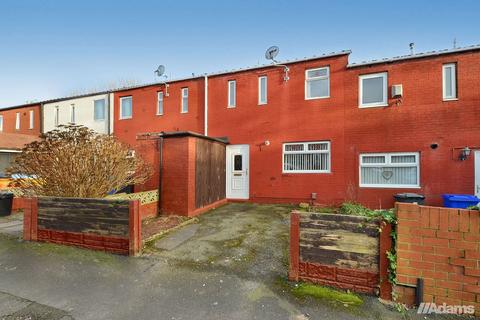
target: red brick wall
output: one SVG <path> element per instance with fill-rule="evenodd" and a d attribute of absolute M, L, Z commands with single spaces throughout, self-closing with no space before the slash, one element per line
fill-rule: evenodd
<path fill-rule="evenodd" d="M 140 88 L 116 92 L 114 94 L 114 134 L 121 141 L 134 146 L 136 143 L 136 138 L 137 134 L 150 132 L 173 131 L 191 131 L 203 133 L 204 123 L 204 82 L 203 78 L 189 80 L 170 83 L 168 88 L 169 96 L 164 96 L 164 115 L 157 115 L 157 95 L 158 91 L 165 91 L 164 85 L 149 86 Z M 132 96 L 133 110 L 132 119 L 128 119 L 120 120 L 120 97 Z M 185 87 L 189 87 L 189 104 L 188 113 L 181 113 L 181 89 Z"/>
<path fill-rule="evenodd" d="M 309 200 L 313 191 L 324 204 L 343 202 L 345 190 L 344 181 L 344 78 L 346 73 L 347 55 L 343 55 L 293 64 L 289 65 L 290 69 L 290 81 L 283 82 L 283 68 L 268 68 L 222 75 L 209 78 L 209 136 L 228 136 L 231 144 L 250 144 L 250 200 L 258 202 L 296 202 Z M 331 140 L 332 157 L 330 173 L 306 174 L 282 174 L 282 146 L 283 142 L 314 141 Z M 305 100 L 305 69 L 330 66 L 330 99 Z M 258 76 L 268 75 L 268 104 L 258 106 Z M 237 90 L 237 99 L 236 108 L 227 108 L 228 80 L 236 80 Z M 267 140 L 271 142 L 269 146 L 260 146 Z"/>
<path fill-rule="evenodd" d="M 473 156 L 465 161 L 458 161 L 458 150 L 452 153 L 453 147 L 477 146 L 480 139 L 480 132 L 477 128 L 480 117 L 480 92 L 475 84 L 480 82 L 480 52 L 450 55 L 371 66 L 349 69 L 345 78 L 345 161 L 346 177 L 345 184 L 353 186 L 356 200 L 373 207 L 392 207 L 394 202 L 392 195 L 399 192 L 416 192 L 426 195 L 427 204 L 440 205 L 442 193 L 461 193 L 472 194 L 474 190 L 474 179 Z M 421 165 L 420 172 L 421 189 L 399 189 L 359 188 L 359 154 L 365 152 L 420 152 Z M 378 72 L 388 72 L 388 89 L 390 97 L 391 85 L 402 84 L 404 93 L 402 104 L 396 107 L 394 99 L 389 99 L 389 107 L 369 108 L 358 108 L 358 75 Z M 442 102 L 442 63 L 457 62 L 458 101 Z M 438 148 L 434 150 L 429 147 L 433 143 L 438 143 Z"/>
<path fill-rule="evenodd" d="M 25 107 L 10 109 L 0 110 L 0 113 L 3 117 L 3 133 L 16 133 L 32 135 L 38 136 L 41 132 L 41 125 L 40 104 L 34 104 Z M 30 110 L 34 110 L 34 125 L 33 129 L 29 129 L 30 123 Z M 20 112 L 20 129 L 18 130 L 15 129 L 16 117 L 16 112 Z"/>
<path fill-rule="evenodd" d="M 475 305 L 478 316 L 480 311 L 480 211 L 475 211 L 423 206 L 412 204 L 397 203 L 396 208 L 398 217 L 397 268 L 398 281 L 400 285 L 415 286 L 417 278 L 424 278 L 424 301 L 438 304 L 459 305 Z M 405 294 L 404 289 L 400 286 L 399 291 Z"/>

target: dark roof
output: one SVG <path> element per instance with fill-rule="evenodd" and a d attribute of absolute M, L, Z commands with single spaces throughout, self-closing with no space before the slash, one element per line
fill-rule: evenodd
<path fill-rule="evenodd" d="M 217 138 L 206 136 L 195 132 L 189 131 L 174 131 L 172 132 L 162 132 L 142 133 L 137 135 L 137 140 L 146 140 L 152 138 L 168 138 L 189 137 L 193 137 L 214 141 L 219 142 L 224 144 L 228 144 L 229 142 L 227 137 L 223 137 Z"/>

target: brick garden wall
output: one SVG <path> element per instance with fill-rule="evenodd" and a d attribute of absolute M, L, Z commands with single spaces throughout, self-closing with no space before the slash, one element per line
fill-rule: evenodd
<path fill-rule="evenodd" d="M 433 302 L 437 304 L 460 305 L 475 305 L 477 314 L 480 315 L 480 213 L 475 211 L 424 206 L 410 204 L 396 203 L 398 218 L 398 267 L 397 272 L 399 285 L 396 289 L 400 301 L 411 305 L 415 299 L 414 289 L 418 277 L 424 279 L 424 302 Z"/>
<path fill-rule="evenodd" d="M 25 200 L 24 217 L 24 240 L 41 241 L 69 245 L 127 255 L 134 255 L 141 251 L 141 219 L 138 200 L 129 201 L 124 200 L 67 198 L 42 197 Z"/>
<path fill-rule="evenodd" d="M 301 280 L 359 292 L 374 294 L 380 294 L 382 298 L 389 299 L 391 291 L 387 278 L 387 264 L 385 252 L 390 249 L 391 244 L 390 237 L 390 225 L 386 229 L 384 224 L 377 220 L 370 221 L 365 217 L 335 214 L 319 214 L 293 211 L 291 215 L 290 260 L 289 278 L 296 281 Z M 384 227 L 383 232 L 379 233 L 379 226 Z"/>

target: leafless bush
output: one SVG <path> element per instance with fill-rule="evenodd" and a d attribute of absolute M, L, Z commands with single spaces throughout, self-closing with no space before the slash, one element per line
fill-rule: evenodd
<path fill-rule="evenodd" d="M 70 125 L 68 126 L 61 126 L 58 130 L 54 130 L 42 135 L 40 140 L 29 144 L 24 147 L 21 154 L 17 157 L 8 172 L 16 177 L 12 183 L 14 187 L 19 188 L 27 195 L 98 198 L 103 197 L 113 190 L 119 190 L 129 185 L 145 182 L 151 174 L 151 170 L 142 159 L 130 155 L 128 146 L 119 142 L 112 136 L 98 134 L 86 127 Z"/>

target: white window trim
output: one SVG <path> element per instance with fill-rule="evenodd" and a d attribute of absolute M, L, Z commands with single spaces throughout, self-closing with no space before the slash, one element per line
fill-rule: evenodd
<path fill-rule="evenodd" d="M 305 93 L 305 100 L 310 100 L 323 99 L 330 98 L 330 69 L 327 65 L 326 67 L 322 67 L 309 69 L 305 70 L 305 89 L 304 87 Z M 328 95 L 324 96 L 316 97 L 308 97 L 308 89 L 307 91 L 308 82 L 314 80 L 321 80 L 323 79 L 327 79 L 328 81 Z M 325 76 L 321 76 L 310 78 L 308 78 L 308 73 L 309 71 L 322 70 L 322 69 L 326 69 L 327 71 L 327 75 Z"/>
<path fill-rule="evenodd" d="M 331 141 L 310 141 L 308 142 L 295 142 L 283 143 L 282 150 L 282 173 L 286 174 L 293 173 L 297 174 L 306 173 L 306 174 L 311 173 L 331 173 Z M 285 153 L 289 154 L 293 154 L 297 153 L 298 154 L 325 153 L 329 155 L 328 160 L 328 170 L 285 170 Z M 308 150 L 308 144 L 314 144 L 317 143 L 326 143 L 328 146 L 328 150 Z M 304 151 L 285 151 L 285 147 L 288 145 L 297 145 L 302 143 L 304 146 Z M 304 152 L 306 148 L 307 152 Z"/>
<path fill-rule="evenodd" d="M 4 119 L 3 115 L 0 115 L 0 131 L 3 131 L 3 125 Z"/>
<path fill-rule="evenodd" d="M 442 64 L 442 87 L 443 101 L 453 101 L 458 100 L 457 83 L 457 67 L 456 63 L 450 63 L 446 64 Z M 446 84 L 445 82 L 446 78 L 445 74 L 446 70 L 449 67 L 453 67 L 452 87 L 451 90 L 456 95 L 449 97 L 446 94 Z"/>
<path fill-rule="evenodd" d="M 133 100 L 132 96 L 125 96 L 120 98 L 120 109 L 119 119 L 121 120 L 132 119 L 133 115 Z M 131 99 L 132 103 L 131 102 L 132 110 L 131 115 L 127 117 L 123 117 L 122 114 L 122 102 L 127 99 Z"/>
<path fill-rule="evenodd" d="M 70 123 L 75 124 L 76 119 L 75 116 L 76 118 L 75 109 L 75 104 L 71 104 L 70 111 Z"/>
<path fill-rule="evenodd" d="M 363 153 L 359 155 L 359 186 L 363 188 L 384 188 L 407 189 L 420 189 L 420 152 L 392 152 L 390 153 Z M 417 167 L 417 184 L 413 185 L 385 184 L 366 184 L 362 183 L 361 172 L 362 167 L 380 167 L 378 166 L 392 167 L 391 162 L 391 156 L 410 156 L 414 155 L 416 159 L 416 163 L 403 163 L 395 164 L 392 166 L 401 167 Z M 362 160 L 363 156 L 385 156 L 385 164 L 371 163 L 367 163 L 363 164 Z"/>
<path fill-rule="evenodd" d="M 29 129 L 34 129 L 34 110 L 30 110 L 29 113 Z"/>
<path fill-rule="evenodd" d="M 94 117 L 93 117 L 95 122 L 104 122 L 106 119 L 106 99 L 104 98 L 102 99 L 98 99 L 94 100 Z M 98 101 L 104 101 L 104 109 L 103 118 L 101 119 L 97 119 L 95 118 L 96 114 L 95 109 L 95 103 Z"/>
<path fill-rule="evenodd" d="M 189 108 L 188 104 L 189 96 L 189 91 L 188 87 L 186 87 L 181 89 L 181 113 L 188 113 L 188 108 Z M 184 102 L 184 98 L 187 98 L 187 107 L 185 111 L 184 108 L 185 110 Z M 185 93 L 186 91 L 186 95 L 185 97 Z"/>
<path fill-rule="evenodd" d="M 57 127 L 59 126 L 59 106 L 55 106 L 54 113 L 54 126 Z"/>
<path fill-rule="evenodd" d="M 266 105 L 268 102 L 268 77 L 266 76 L 261 76 L 259 77 L 258 78 L 258 105 Z M 265 79 L 265 101 L 262 101 L 261 98 L 261 83 L 262 79 Z"/>
<path fill-rule="evenodd" d="M 237 93 L 236 80 L 229 80 L 228 83 L 228 89 L 227 104 L 227 108 L 236 108 L 237 97 Z M 230 103 L 231 88 L 230 84 L 233 83 L 234 83 L 235 91 L 234 103 L 232 106 Z"/>
<path fill-rule="evenodd" d="M 163 91 L 158 91 L 157 94 L 157 106 L 156 115 L 159 116 L 164 115 L 164 95 Z M 160 101 L 162 101 L 162 112 L 159 112 Z M 161 96 L 161 100 L 160 98 Z M 182 100 L 183 102 L 183 99 Z"/>
<path fill-rule="evenodd" d="M 388 73 L 386 72 L 381 72 L 383 73 L 368 74 L 359 76 L 359 108 L 360 108 L 383 107 L 388 106 Z M 376 78 L 378 77 L 382 77 L 383 79 L 383 101 L 379 102 L 369 103 L 362 103 L 363 97 L 363 81 L 361 81 L 365 79 Z"/>
<path fill-rule="evenodd" d="M 15 130 L 20 130 L 20 112 L 16 112 L 15 126 Z"/>

